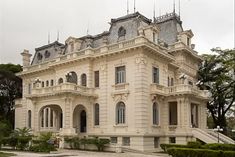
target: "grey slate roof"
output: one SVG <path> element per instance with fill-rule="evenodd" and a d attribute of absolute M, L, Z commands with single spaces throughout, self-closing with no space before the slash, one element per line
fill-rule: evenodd
<path fill-rule="evenodd" d="M 158 25 L 160 29 L 159 36 L 160 40 L 164 42 L 169 45 L 177 41 L 177 34 L 183 31 L 182 24 L 180 20 L 179 16 L 174 13 L 164 15 L 160 17 L 155 18 L 153 22 L 149 19 L 138 12 L 134 12 L 136 13 L 126 15 L 115 19 L 111 19 L 110 27 L 109 31 L 105 31 L 102 33 L 95 35 L 89 35 L 78 38 L 75 38 L 82 41 L 80 50 L 87 48 L 89 45 L 94 48 L 100 47 L 102 45 L 104 38 L 107 40 L 108 44 L 116 43 L 121 40 L 126 40 L 134 38 L 138 35 L 138 28 L 141 26 L 146 26 L 154 24 Z M 69 53 L 66 44 L 58 43 L 60 42 L 56 41 L 50 44 L 45 45 L 35 49 L 35 54 L 32 63 L 32 65 L 41 63 L 52 59 L 64 54 Z M 124 39 L 119 39 L 118 32 L 120 27 L 125 28 L 126 33 Z M 47 56 L 48 52 L 50 53 L 49 57 Z"/>

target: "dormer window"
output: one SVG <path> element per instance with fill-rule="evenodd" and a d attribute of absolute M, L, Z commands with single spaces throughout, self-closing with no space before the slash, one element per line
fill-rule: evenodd
<path fill-rule="evenodd" d="M 125 31 L 124 27 L 120 27 L 118 31 L 118 38 L 120 39 L 124 39 L 126 34 L 126 29 Z"/>
<path fill-rule="evenodd" d="M 46 49 L 44 56 L 46 57 L 44 58 L 49 58 L 50 56 L 50 52 L 47 50 Z"/>
<path fill-rule="evenodd" d="M 42 60 L 42 56 L 43 57 L 41 53 L 38 53 L 37 55 L 37 59 L 40 60 Z"/>

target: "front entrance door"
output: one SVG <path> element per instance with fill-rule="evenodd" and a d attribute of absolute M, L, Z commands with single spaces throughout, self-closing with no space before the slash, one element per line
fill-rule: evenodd
<path fill-rule="evenodd" d="M 86 119 L 86 114 L 85 110 L 82 110 L 80 114 L 80 132 L 86 132 L 86 122 L 87 124 Z"/>

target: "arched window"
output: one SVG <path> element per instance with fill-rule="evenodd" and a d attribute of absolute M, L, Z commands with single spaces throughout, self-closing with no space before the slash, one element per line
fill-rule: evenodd
<path fill-rule="evenodd" d="M 96 103 L 94 107 L 94 123 L 95 125 L 99 125 L 99 104 Z"/>
<path fill-rule="evenodd" d="M 154 125 L 159 125 L 159 113 L 158 104 L 156 103 L 154 103 L 152 108 L 153 122 Z"/>
<path fill-rule="evenodd" d="M 87 86 L 87 79 L 86 74 L 82 74 L 81 77 L 81 85 L 83 86 Z"/>
<path fill-rule="evenodd" d="M 31 119 L 32 121 L 32 115 L 31 110 L 28 110 L 28 128 L 31 128 L 31 123 L 32 125 Z"/>
<path fill-rule="evenodd" d="M 58 83 L 58 84 L 62 84 L 63 82 L 63 78 L 59 78 Z"/>
<path fill-rule="evenodd" d="M 42 60 L 43 57 L 41 53 L 39 53 L 38 52 L 37 57 L 38 60 Z"/>
<path fill-rule="evenodd" d="M 49 85 L 49 81 L 47 79 L 46 84 L 47 88 Z"/>
<path fill-rule="evenodd" d="M 124 37 L 125 37 L 126 33 L 126 29 L 125 31 L 124 27 L 120 27 L 118 31 L 118 36 L 119 38 Z"/>
<path fill-rule="evenodd" d="M 49 58 L 50 56 L 50 52 L 47 50 L 46 49 L 44 56 L 46 57 L 44 58 Z"/>
<path fill-rule="evenodd" d="M 51 84 L 49 85 L 53 86 L 54 84 L 54 80 L 51 80 Z"/>
<path fill-rule="evenodd" d="M 41 112 L 41 127 L 44 127 L 44 108 Z"/>
<path fill-rule="evenodd" d="M 68 82 L 72 83 L 77 84 L 77 74 L 74 72 L 69 72 L 66 76 L 67 82 Z"/>
<path fill-rule="evenodd" d="M 125 122 L 125 104 L 123 102 L 119 102 L 116 107 L 116 124 L 124 124 Z"/>
<path fill-rule="evenodd" d="M 42 87 L 44 87 L 44 81 L 42 81 L 41 86 Z"/>

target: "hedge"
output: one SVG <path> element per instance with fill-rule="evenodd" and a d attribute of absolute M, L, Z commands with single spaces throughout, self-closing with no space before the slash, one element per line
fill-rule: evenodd
<path fill-rule="evenodd" d="M 225 151 L 217 150 L 201 149 L 184 148 L 168 148 L 167 151 L 167 153 L 173 157 L 235 157 L 235 152 L 233 151 Z"/>
<path fill-rule="evenodd" d="M 65 137 L 65 142 L 69 144 L 71 149 L 80 149 L 80 145 L 83 145 L 83 148 L 86 149 L 86 145 L 90 145 L 91 144 L 95 146 L 96 146 L 98 151 L 104 151 L 104 149 L 105 145 L 110 143 L 110 140 L 108 139 L 95 137 L 93 138 L 85 138 L 85 137 L 81 139 L 80 139 L 77 137 Z"/>
<path fill-rule="evenodd" d="M 235 151 L 235 145 L 233 144 L 222 144 L 217 143 L 213 144 L 207 144 L 203 145 L 203 147 L 201 148 L 208 149 L 216 150 L 231 151 Z"/>

